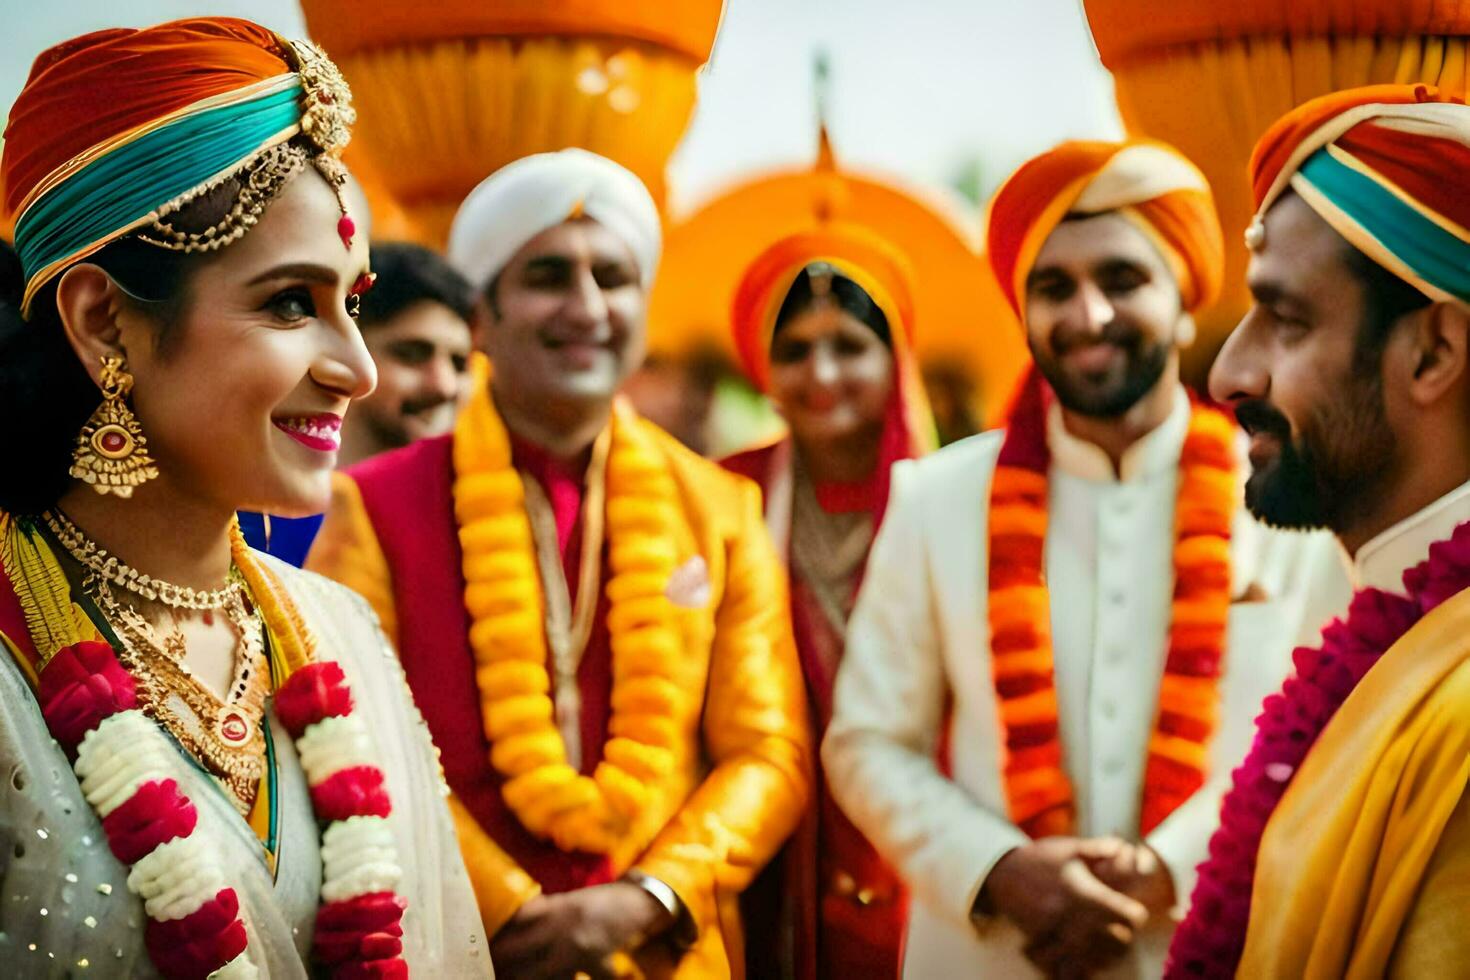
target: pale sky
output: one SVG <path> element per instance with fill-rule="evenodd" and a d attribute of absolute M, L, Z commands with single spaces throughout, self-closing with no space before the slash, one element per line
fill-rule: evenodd
<path fill-rule="evenodd" d="M 1077 0 L 729 0 L 714 56 L 701 79 L 699 108 L 670 169 L 671 200 L 677 212 L 696 206 L 724 188 L 770 170 L 806 165 L 815 153 L 814 52 L 825 49 L 830 65 L 828 124 L 839 160 L 847 166 L 942 191 L 969 162 L 978 158 L 987 190 L 1023 159 L 1066 137 L 1115 137 L 1120 131 L 1109 77 L 1098 61 Z M 295 0 L 0 0 L 0 19 L 6 39 L 0 58 L 0 104 L 9 109 L 38 51 L 65 38 L 107 26 L 141 26 L 183 16 L 219 14 L 249 17 L 287 35 L 304 33 L 304 21 Z"/>

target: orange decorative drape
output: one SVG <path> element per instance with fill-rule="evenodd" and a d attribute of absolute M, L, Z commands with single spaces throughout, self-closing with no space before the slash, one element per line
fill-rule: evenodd
<path fill-rule="evenodd" d="M 1193 349 L 1189 367 L 1201 371 L 1250 302 L 1244 285 L 1246 254 L 1241 237 L 1253 210 L 1246 168 L 1252 146 L 1271 123 L 1297 105 L 1331 91 L 1377 83 L 1429 82 L 1451 96 L 1464 97 L 1470 88 L 1470 0 L 1187 0 L 1085 0 L 1085 8 L 1102 60 L 1115 77 L 1118 106 L 1128 133 L 1171 142 L 1205 172 L 1214 192 L 1226 238 L 1225 291 L 1219 304 L 1201 318 L 1202 341 Z"/>
<path fill-rule="evenodd" d="M 709 55 L 721 14 L 721 0 L 493 0 L 451 0 L 436 4 L 374 4 L 370 12 L 351 0 L 302 0 L 310 33 L 334 58 L 353 89 L 359 120 L 347 160 L 369 195 L 375 216 L 374 237 L 411 239 L 442 249 L 455 210 L 474 185 L 504 164 L 533 153 L 578 146 L 608 156 L 636 173 L 662 202 L 665 164 L 685 130 L 695 102 L 695 73 Z"/>

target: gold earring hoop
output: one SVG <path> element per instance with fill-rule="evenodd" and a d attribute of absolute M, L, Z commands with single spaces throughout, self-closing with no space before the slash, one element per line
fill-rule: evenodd
<path fill-rule="evenodd" d="M 104 398 L 83 427 L 77 439 L 70 475 L 92 487 L 99 494 L 114 494 L 122 498 L 130 498 L 134 489 L 159 475 L 157 467 L 147 451 L 147 442 L 137 418 L 127 404 L 127 397 L 133 387 L 133 379 L 122 356 L 111 352 L 103 356 L 99 384 Z"/>

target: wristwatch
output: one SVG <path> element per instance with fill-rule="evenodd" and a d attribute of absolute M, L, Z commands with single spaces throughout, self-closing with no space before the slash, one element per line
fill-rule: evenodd
<path fill-rule="evenodd" d="M 698 926 L 685 904 L 672 887 L 662 880 L 633 868 L 624 873 L 623 880 L 638 887 L 655 899 L 671 916 L 674 925 L 657 937 L 671 945 L 676 952 L 682 953 L 691 948 L 698 939 Z"/>

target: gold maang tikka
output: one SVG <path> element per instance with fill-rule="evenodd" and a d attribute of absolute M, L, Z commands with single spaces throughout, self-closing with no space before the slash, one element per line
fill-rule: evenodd
<path fill-rule="evenodd" d="M 333 190 L 341 212 L 337 232 L 345 247 L 350 249 L 357 229 L 348 209 L 346 195 L 348 172 L 340 157 L 350 139 L 350 128 L 357 118 L 351 103 L 351 92 L 337 67 L 316 44 L 304 40 L 294 40 L 289 43 L 303 90 L 301 132 L 319 152 L 313 154 L 311 162 Z"/>
<path fill-rule="evenodd" d="M 349 250 L 358 228 L 348 211 L 346 193 L 348 172 L 340 157 L 350 138 L 350 128 L 356 119 L 349 88 L 334 63 L 311 41 L 282 41 L 282 52 L 298 74 L 302 88 L 300 138 L 274 144 L 257 152 L 235 169 L 191 189 L 159 207 L 151 216 L 147 228 L 136 233 L 138 240 L 185 254 L 219 250 L 245 235 L 288 182 L 307 165 L 313 166 L 332 188 L 341 214 L 336 231 Z M 226 181 L 235 181 L 240 187 L 230 210 L 210 227 L 190 232 L 178 227 L 172 219 L 179 211 Z"/>
<path fill-rule="evenodd" d="M 70 475 L 92 487 L 99 494 L 114 494 L 123 498 L 130 498 L 134 489 L 159 475 L 158 469 L 147 451 L 147 442 L 137 418 L 126 402 L 134 382 L 121 355 L 114 353 L 103 354 L 99 384 L 104 398 L 83 427 L 77 439 Z"/>

